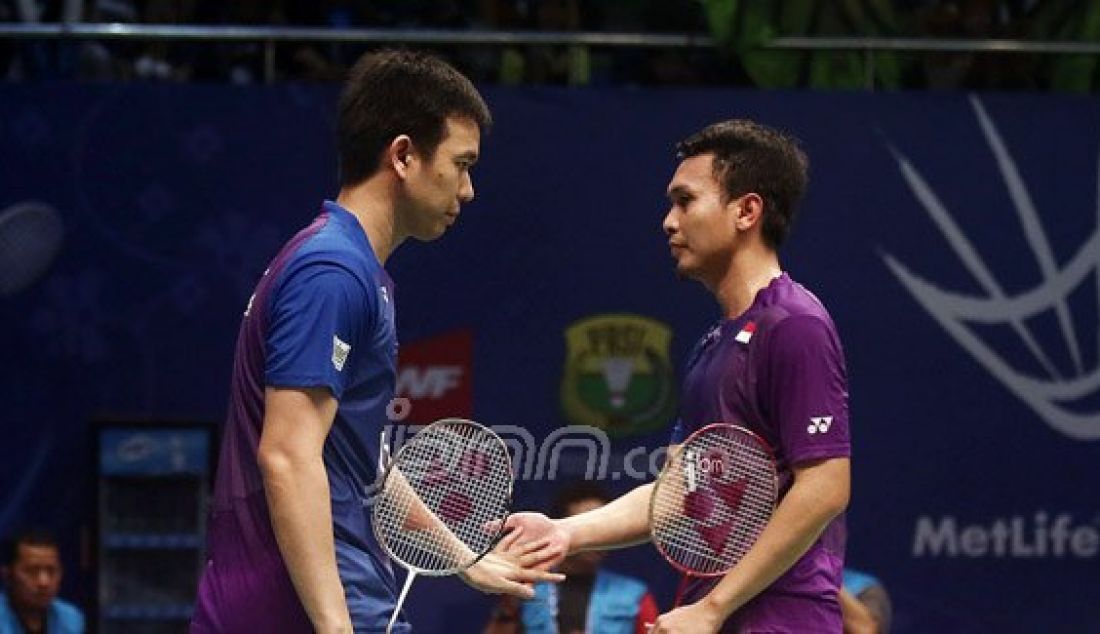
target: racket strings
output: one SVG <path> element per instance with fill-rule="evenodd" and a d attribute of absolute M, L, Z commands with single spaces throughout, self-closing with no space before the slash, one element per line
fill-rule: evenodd
<path fill-rule="evenodd" d="M 491 548 L 497 533 L 490 529 L 507 516 L 512 484 L 511 462 L 506 447 L 494 433 L 480 426 L 463 420 L 436 424 L 422 431 L 399 452 L 381 490 L 375 510 L 376 535 L 394 558 L 411 569 L 430 574 L 446 574 L 466 567 Z"/>
<path fill-rule="evenodd" d="M 712 575 L 724 573 L 737 563 L 751 548 L 771 517 L 776 495 L 776 482 L 774 464 L 770 452 L 751 434 L 724 425 L 691 437 L 671 459 L 655 490 L 652 505 L 652 536 L 657 547 L 665 556 L 685 569 L 700 575 Z"/>

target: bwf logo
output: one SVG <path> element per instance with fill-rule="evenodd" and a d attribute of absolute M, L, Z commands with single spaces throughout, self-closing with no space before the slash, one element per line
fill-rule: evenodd
<path fill-rule="evenodd" d="M 808 433 L 812 435 L 818 433 L 823 434 L 828 431 L 833 421 L 833 416 L 824 416 L 822 417 L 811 417 L 811 423 L 807 429 Z"/>
<path fill-rule="evenodd" d="M 427 422 L 441 418 L 471 416 L 473 396 L 473 333 L 468 330 L 458 330 L 402 346 L 396 378 L 396 393 L 408 408 L 400 418 L 390 418 L 407 422 Z M 404 420 L 411 415 L 412 419 Z"/>
<path fill-rule="evenodd" d="M 1069 298 L 1091 282 L 1100 266 L 1100 230 L 1085 238 L 1071 258 L 1059 258 L 1053 249 L 1027 185 L 994 122 L 976 97 L 970 99 L 979 125 L 998 168 L 1037 269 L 1040 281 L 1031 287 L 1010 293 L 1010 284 L 998 278 L 936 192 L 906 156 L 891 146 L 901 174 L 916 198 L 982 292 L 973 294 L 950 289 L 921 277 L 890 254 L 883 254 L 883 259 L 897 279 L 950 336 L 998 380 L 1057 431 L 1077 440 L 1100 440 L 1100 410 L 1093 406 L 1078 407 L 1079 403 L 1094 403 L 1100 388 L 1100 364 L 1090 363 L 1084 351 L 1091 337 L 1077 333 L 1080 326 L 1091 328 L 1087 310 L 1078 315 Z M 1036 320 L 1050 314 L 1061 343 L 1042 345 L 1036 333 Z M 1014 346 L 985 339 L 979 326 L 998 325 L 1015 334 Z M 1067 350 L 1071 368 L 1057 361 L 1056 348 Z M 1014 347 L 1026 352 L 1028 359 L 1010 359 L 1009 354 Z"/>
<path fill-rule="evenodd" d="M 397 378 L 397 393 L 415 399 L 438 399 L 454 389 L 461 387 L 464 374 L 464 368 L 458 365 L 425 366 L 407 366 L 401 368 Z"/>

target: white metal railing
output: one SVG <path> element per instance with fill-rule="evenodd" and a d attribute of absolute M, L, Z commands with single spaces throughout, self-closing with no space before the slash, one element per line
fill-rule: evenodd
<path fill-rule="evenodd" d="M 260 42 L 265 45 L 268 77 L 272 77 L 275 43 L 304 41 L 388 44 L 533 45 L 575 45 L 596 47 L 654 48 L 710 47 L 716 44 L 708 34 L 679 33 L 675 34 L 536 31 L 453 30 L 406 28 L 399 29 L 208 25 L 171 25 L 104 23 L 0 23 L 0 39 L 19 40 L 130 40 Z M 831 50 L 858 51 L 864 54 L 868 86 L 873 86 L 874 56 L 876 52 L 1075 54 L 1100 55 L 1100 42 L 1042 41 L 998 39 L 946 39 L 879 37 L 816 37 L 779 37 L 766 44 L 766 48 L 781 50 Z"/>
<path fill-rule="evenodd" d="M 666 48 L 712 46 L 715 42 L 708 34 L 679 33 L 673 34 L 555 31 L 506 31 L 474 30 L 293 27 L 232 25 L 179 25 L 100 23 L 9 23 L 0 23 L 0 39 L 166 40 L 179 41 L 264 41 L 278 42 L 301 41 L 378 43 L 501 45 L 569 45 Z M 946 39 L 887 37 L 790 36 L 777 38 L 767 44 L 768 48 L 795 50 L 834 50 L 936 52 L 978 52 L 1056 54 L 1100 54 L 1100 42 L 1042 41 L 999 39 Z"/>
<path fill-rule="evenodd" d="M 456 30 L 407 28 L 395 29 L 361 28 L 288 27 L 229 25 L 219 26 L 191 25 L 60 23 L 0 23 L 0 38 L 16 39 L 144 40 L 288 42 L 297 41 L 376 43 L 499 45 L 568 45 L 672 48 L 686 46 L 710 46 L 714 43 L 708 34 L 674 34 L 526 31 Z"/>

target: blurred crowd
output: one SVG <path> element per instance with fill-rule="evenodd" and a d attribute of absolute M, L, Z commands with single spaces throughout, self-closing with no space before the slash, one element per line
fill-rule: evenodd
<path fill-rule="evenodd" d="M 519 45 L 440 45 L 435 48 L 477 81 L 510 84 L 604 85 L 727 85 L 769 88 L 874 88 L 1092 91 L 1099 56 L 1004 53 L 877 52 L 870 58 L 858 51 L 769 51 L 767 42 L 780 36 L 862 36 L 1095 42 L 1100 39 L 1100 3 L 1053 0 L 753 0 L 232 0 L 0 0 L 0 22 L 61 22 L 281 26 L 352 28 L 685 33 L 712 36 L 719 45 L 671 48 Z M 361 43 L 280 42 L 268 50 L 262 42 L 41 41 L 0 39 L 0 75 L 10 80 L 41 79 L 200 81 L 247 83 L 270 81 L 338 81 L 347 65 L 369 46 Z"/>

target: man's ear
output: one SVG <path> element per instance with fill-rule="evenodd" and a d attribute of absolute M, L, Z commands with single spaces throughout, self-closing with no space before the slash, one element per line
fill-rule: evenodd
<path fill-rule="evenodd" d="M 730 200 L 728 204 L 733 209 L 735 226 L 738 230 L 745 231 L 761 224 L 764 210 L 764 202 L 761 196 L 755 193 L 748 193 L 738 198 Z"/>
<path fill-rule="evenodd" d="M 392 140 L 386 151 L 387 161 L 389 165 L 399 177 L 403 179 L 407 177 L 409 168 L 414 159 L 412 139 L 407 135 L 399 135 Z"/>

